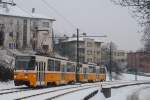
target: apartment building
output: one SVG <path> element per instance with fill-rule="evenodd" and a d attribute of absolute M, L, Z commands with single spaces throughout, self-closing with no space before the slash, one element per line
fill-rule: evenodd
<path fill-rule="evenodd" d="M 87 38 L 79 38 L 79 58 L 80 62 L 85 63 L 95 63 L 100 64 L 101 62 L 101 44 L 102 42 L 94 40 L 95 39 Z M 76 61 L 77 57 L 77 39 L 75 38 L 69 38 L 67 39 L 62 41 L 57 44 L 56 43 L 56 48 L 57 52 L 58 52 L 63 56 L 67 57 L 71 60 Z"/>
<path fill-rule="evenodd" d="M 127 56 L 128 68 L 131 69 L 138 69 L 136 70 L 140 71 L 148 73 L 150 72 L 150 53 L 144 52 L 129 52 Z"/>
<path fill-rule="evenodd" d="M 44 52 L 52 52 L 53 50 L 52 45 L 52 24 L 55 20 L 43 15 L 39 14 L 36 13 L 34 7 L 31 11 L 31 13 L 29 12 L 24 11 L 16 6 L 4 5 L 1 4 L 0 7 L 0 47 L 2 47 L 8 49 L 18 49 L 22 50 L 29 49 L 36 51 L 40 50 Z"/>

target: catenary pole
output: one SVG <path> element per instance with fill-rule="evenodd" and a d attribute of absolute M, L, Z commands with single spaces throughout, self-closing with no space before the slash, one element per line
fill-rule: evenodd
<path fill-rule="evenodd" d="M 77 27 L 77 50 L 76 55 L 77 53 L 76 57 L 77 55 L 77 60 L 76 73 L 76 82 L 79 82 L 79 29 Z"/>

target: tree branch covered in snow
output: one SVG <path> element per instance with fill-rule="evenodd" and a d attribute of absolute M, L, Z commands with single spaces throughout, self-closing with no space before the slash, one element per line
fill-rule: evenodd
<path fill-rule="evenodd" d="M 144 49 L 146 52 L 150 52 L 150 0 L 110 0 L 113 2 L 117 5 L 121 5 L 122 7 L 126 7 L 130 8 L 130 10 L 134 13 L 132 13 L 134 18 L 136 18 L 139 23 L 142 27 L 143 28 L 142 32 L 144 33 L 142 37 L 142 40 L 144 44 Z"/>

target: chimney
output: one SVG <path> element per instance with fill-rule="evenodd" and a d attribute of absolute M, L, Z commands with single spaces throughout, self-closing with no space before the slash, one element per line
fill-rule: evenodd
<path fill-rule="evenodd" d="M 32 13 L 35 13 L 35 8 L 32 8 Z"/>

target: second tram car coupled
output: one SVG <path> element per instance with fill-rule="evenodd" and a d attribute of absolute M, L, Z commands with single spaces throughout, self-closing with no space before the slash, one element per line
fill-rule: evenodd
<path fill-rule="evenodd" d="M 34 56 L 16 56 L 15 66 L 14 75 L 14 82 L 16 86 L 22 85 L 26 85 L 30 87 L 44 86 L 55 85 L 66 84 L 75 83 L 76 81 L 76 62 L 69 61 L 67 60 L 49 57 L 42 56 L 36 55 L 32 55 Z M 82 82 L 92 82 L 101 81 L 105 81 L 106 79 L 105 67 L 98 66 L 93 64 L 80 64 L 79 73 L 79 81 Z"/>

